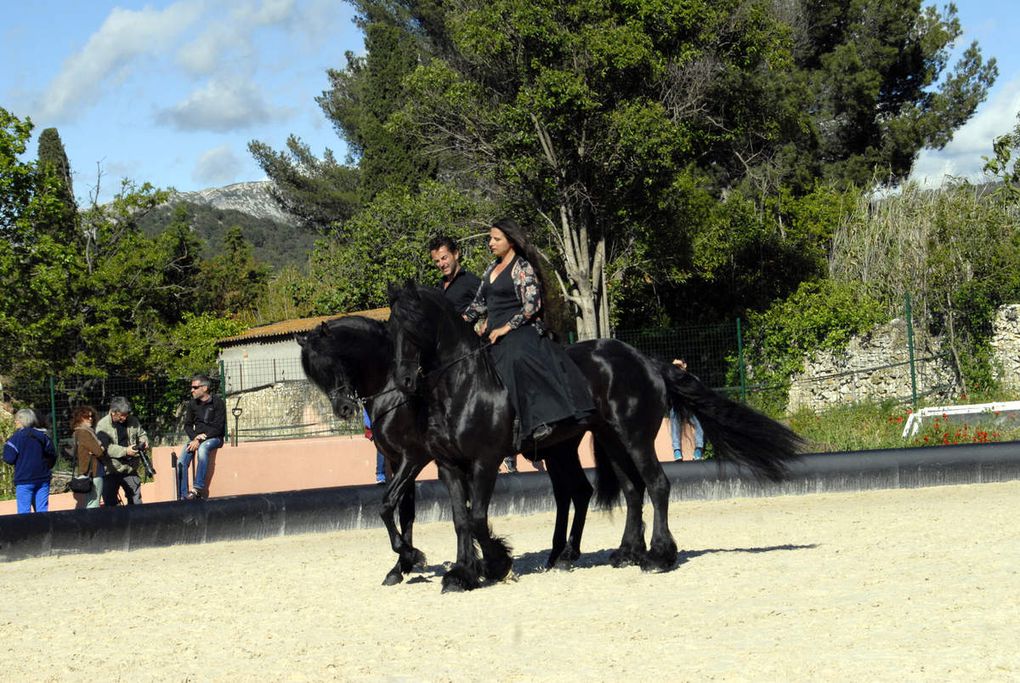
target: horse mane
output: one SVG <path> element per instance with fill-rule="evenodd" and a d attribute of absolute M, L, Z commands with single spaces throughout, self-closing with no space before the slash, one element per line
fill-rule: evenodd
<path fill-rule="evenodd" d="M 439 345 L 441 337 L 449 330 L 457 336 L 451 342 L 468 343 L 472 348 L 478 346 L 479 340 L 470 327 L 453 307 L 442 291 L 433 287 L 426 287 L 408 283 L 393 298 L 393 302 L 399 297 L 400 303 L 393 315 L 394 319 L 403 331 L 420 349 L 434 349 Z"/>
<path fill-rule="evenodd" d="M 389 365 L 392 358 L 392 341 L 385 324 L 379 321 L 361 316 L 346 316 L 324 322 L 298 340 L 302 347 L 301 362 L 306 376 L 319 387 L 326 390 L 332 388 L 329 384 L 336 373 L 337 364 L 345 374 L 353 372 L 368 359 L 370 363 Z"/>

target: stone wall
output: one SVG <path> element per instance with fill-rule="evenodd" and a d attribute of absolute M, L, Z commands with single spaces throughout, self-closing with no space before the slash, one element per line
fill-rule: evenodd
<path fill-rule="evenodd" d="M 806 360 L 803 372 L 793 377 L 788 397 L 788 410 L 792 412 L 802 408 L 818 410 L 834 405 L 865 401 L 902 400 L 911 398 L 911 384 L 906 321 L 895 319 L 862 336 L 853 338 L 844 350 L 837 352 L 817 352 Z M 945 356 L 940 340 L 919 334 L 915 328 L 915 361 L 917 390 L 919 394 L 931 393 L 936 396 L 949 397 L 955 390 L 956 382 L 950 359 Z"/>
<path fill-rule="evenodd" d="M 286 381 L 253 391 L 246 391 L 226 396 L 228 431 L 232 435 L 235 428 L 235 418 L 232 411 L 236 408 L 242 409 L 237 422 L 240 440 L 325 435 L 343 433 L 357 433 L 361 431 L 360 415 L 355 421 L 345 423 L 334 416 L 328 400 L 324 393 L 307 381 Z"/>
<path fill-rule="evenodd" d="M 1000 307 L 996 314 L 993 325 L 993 336 L 991 342 L 993 353 L 993 369 L 997 380 L 1002 383 L 1003 387 L 1015 391 L 1020 391 L 1020 304 L 1012 304 Z"/>

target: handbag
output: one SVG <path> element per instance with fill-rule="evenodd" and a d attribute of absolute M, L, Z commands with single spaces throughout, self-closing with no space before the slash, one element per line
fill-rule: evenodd
<path fill-rule="evenodd" d="M 85 494 L 91 493 L 93 486 L 93 481 L 91 477 L 87 475 L 76 475 L 71 478 L 68 484 L 69 490 L 74 493 Z"/>

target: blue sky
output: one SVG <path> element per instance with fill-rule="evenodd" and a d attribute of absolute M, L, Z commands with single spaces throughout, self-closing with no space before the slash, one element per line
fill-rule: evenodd
<path fill-rule="evenodd" d="M 352 23 L 353 9 L 339 0 L 184 0 L 159 2 L 78 0 L 35 0 L 6 5 L 0 35 L 0 105 L 22 118 L 30 115 L 37 135 L 44 128 L 57 126 L 75 173 L 75 194 L 85 198 L 96 184 L 97 164 L 102 166 L 101 194 L 108 199 L 122 177 L 185 191 L 265 178 L 247 150 L 247 142 L 256 138 L 282 150 L 289 133 L 299 136 L 320 154 L 328 146 L 342 159 L 347 150 L 313 99 L 329 86 L 325 70 L 345 64 L 344 51 L 363 52 L 362 35 Z M 29 149 L 34 157 L 35 139 Z"/>
<path fill-rule="evenodd" d="M 247 143 L 255 138 L 282 150 L 288 134 L 296 134 L 320 154 L 328 146 L 342 159 L 346 148 L 313 100 L 328 87 L 326 68 L 343 66 L 345 50 L 363 51 L 363 39 L 352 21 L 352 8 L 340 0 L 184 0 L 159 2 L 80 0 L 34 0 L 7 4 L 0 32 L 0 105 L 22 118 L 30 116 L 38 131 L 57 126 L 75 172 L 75 191 L 84 200 L 96 186 L 97 166 L 102 168 L 101 199 L 108 199 L 122 177 L 185 191 L 265 178 L 247 150 Z M 943 151 L 921 153 L 913 177 L 936 185 L 946 175 L 980 178 L 981 156 L 991 154 L 991 140 L 1013 128 L 1020 105 L 1020 61 L 1012 44 L 1020 33 L 1020 4 L 995 0 L 960 0 L 956 3 L 965 32 L 961 47 L 976 39 L 986 55 L 999 60 L 1000 76 L 986 103 Z"/>

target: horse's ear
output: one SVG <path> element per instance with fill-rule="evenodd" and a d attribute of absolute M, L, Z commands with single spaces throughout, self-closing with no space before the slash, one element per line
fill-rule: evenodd
<path fill-rule="evenodd" d="M 307 343 L 307 334 L 296 334 L 294 338 L 300 347 L 305 347 Z"/>
<path fill-rule="evenodd" d="M 387 286 L 387 294 L 389 302 L 392 304 L 401 293 L 403 288 L 395 282 L 390 282 Z"/>
<path fill-rule="evenodd" d="M 330 328 L 325 321 L 320 324 L 318 329 L 321 335 L 327 337 L 331 336 L 331 332 Z"/>
<path fill-rule="evenodd" d="M 404 284 L 404 292 L 414 300 L 416 301 L 420 300 L 419 292 L 418 287 L 416 283 L 413 279 L 408 278 Z"/>

